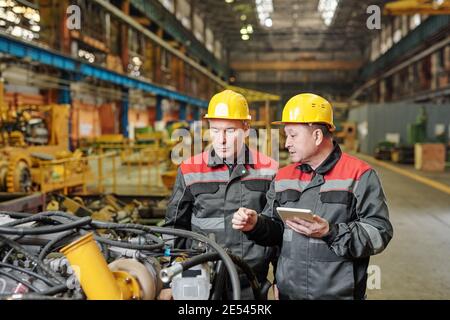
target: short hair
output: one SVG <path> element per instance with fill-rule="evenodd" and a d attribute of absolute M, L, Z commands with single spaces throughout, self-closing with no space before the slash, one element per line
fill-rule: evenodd
<path fill-rule="evenodd" d="M 332 138 L 333 136 L 332 130 L 331 132 L 330 129 L 329 125 L 320 123 L 313 123 L 309 126 L 314 130 L 319 129 L 321 130 L 324 137 L 327 138 Z"/>

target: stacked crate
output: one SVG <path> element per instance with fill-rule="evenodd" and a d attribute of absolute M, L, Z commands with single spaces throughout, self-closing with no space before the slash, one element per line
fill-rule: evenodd
<path fill-rule="evenodd" d="M 434 171 L 441 172 L 445 170 L 445 162 L 446 152 L 444 144 L 436 143 L 416 143 L 415 146 L 415 167 L 417 170 L 430 171 Z"/>

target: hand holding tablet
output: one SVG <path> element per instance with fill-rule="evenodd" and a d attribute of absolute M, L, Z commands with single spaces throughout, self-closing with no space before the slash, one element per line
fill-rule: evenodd
<path fill-rule="evenodd" d="M 278 213 L 282 219 L 285 224 L 287 219 L 288 220 L 292 220 L 296 217 L 300 219 L 305 220 L 309 222 L 314 223 L 313 215 L 311 210 L 307 209 L 289 208 L 282 207 L 278 207 L 277 210 Z"/>

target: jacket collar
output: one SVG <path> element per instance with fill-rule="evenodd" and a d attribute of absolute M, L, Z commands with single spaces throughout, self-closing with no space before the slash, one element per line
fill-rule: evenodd
<path fill-rule="evenodd" d="M 247 164 L 253 166 L 254 164 L 254 160 L 252 154 L 249 149 L 247 145 L 244 145 L 244 146 L 241 150 L 236 160 L 236 164 Z M 217 167 L 225 164 L 224 160 L 217 155 L 213 147 L 212 146 L 208 152 L 208 167 Z"/>
<path fill-rule="evenodd" d="M 336 142 L 337 141 L 333 141 L 334 148 L 333 149 L 329 156 L 322 162 L 316 170 L 313 170 L 310 165 L 306 164 L 300 164 L 297 166 L 302 172 L 309 173 L 314 171 L 315 173 L 323 175 L 325 174 L 333 168 L 339 160 L 342 154 L 342 152 L 339 146 Z"/>

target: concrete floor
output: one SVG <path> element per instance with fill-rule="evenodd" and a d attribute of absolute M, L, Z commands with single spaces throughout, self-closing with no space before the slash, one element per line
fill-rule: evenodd
<path fill-rule="evenodd" d="M 386 250 L 379 255 L 371 258 L 371 265 L 379 266 L 381 273 L 381 289 L 368 289 L 368 299 L 450 299 L 450 195 L 431 188 L 423 184 L 379 166 L 374 165 L 381 179 L 387 197 L 390 210 L 390 216 L 394 229 L 394 237 Z M 442 178 L 441 182 L 445 182 Z"/>

